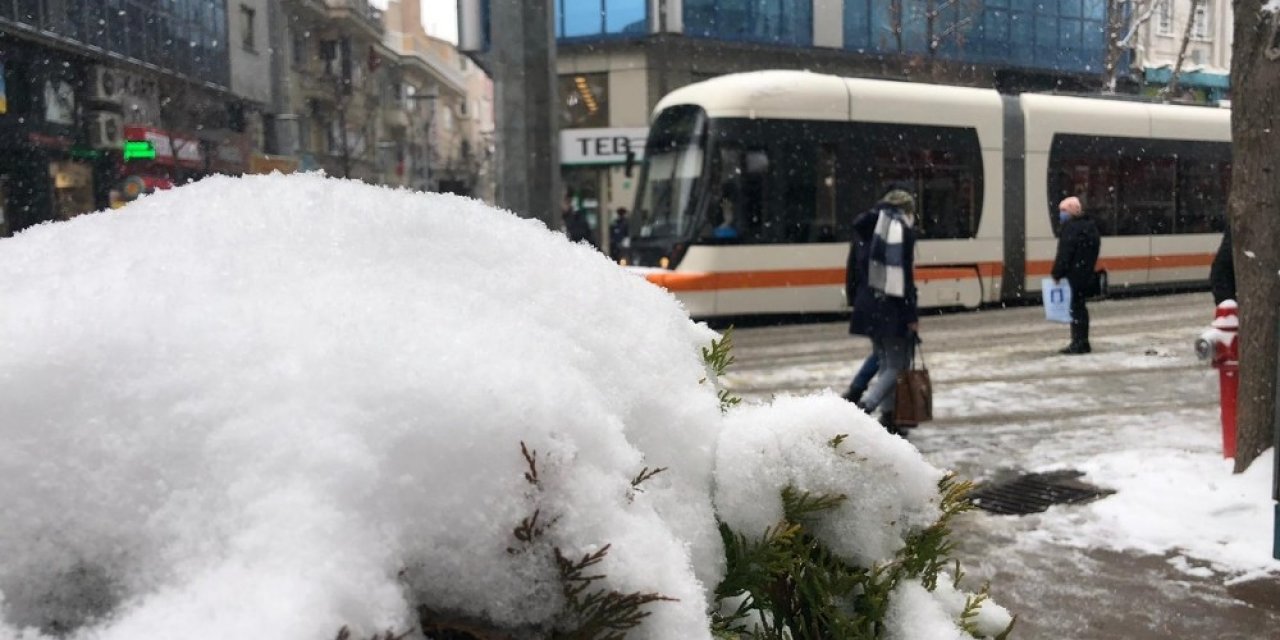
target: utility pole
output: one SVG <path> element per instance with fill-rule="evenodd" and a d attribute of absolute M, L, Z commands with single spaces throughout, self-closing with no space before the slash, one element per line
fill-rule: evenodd
<path fill-rule="evenodd" d="M 554 24 L 554 13 L 550 0 L 459 0 L 459 47 L 490 75 L 494 82 L 496 115 L 497 204 L 522 216 L 541 219 L 549 228 L 558 229 L 560 225 L 561 184 L 559 167 Z"/>

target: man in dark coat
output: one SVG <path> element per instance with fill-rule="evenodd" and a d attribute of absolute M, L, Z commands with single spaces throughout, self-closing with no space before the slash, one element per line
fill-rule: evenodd
<path fill-rule="evenodd" d="M 1096 294 L 1096 266 L 1100 250 L 1101 236 L 1096 224 L 1084 211 L 1078 197 L 1068 197 L 1059 204 L 1059 212 L 1061 223 L 1057 253 L 1051 274 L 1056 283 L 1066 277 L 1071 289 L 1071 343 L 1059 353 L 1074 355 L 1090 353 L 1089 332 L 1089 316 L 1086 304 L 1086 297 Z"/>
<path fill-rule="evenodd" d="M 1229 226 L 1224 233 L 1219 249 L 1212 263 L 1210 274 L 1210 282 L 1215 304 L 1219 304 L 1226 300 L 1236 300 L 1236 287 L 1233 263 L 1232 243 L 1230 230 Z"/>
<path fill-rule="evenodd" d="M 610 227 L 609 234 L 610 250 L 612 258 L 617 261 L 624 257 L 629 246 L 630 240 L 629 236 L 630 232 L 629 224 L 627 216 L 628 210 L 624 207 L 619 207 L 616 211 L 616 216 Z"/>
<path fill-rule="evenodd" d="M 585 241 L 595 246 L 592 236 L 592 231 L 588 222 L 584 211 L 571 208 L 566 208 L 563 213 L 563 219 L 564 231 L 569 240 L 576 243 Z"/>
<path fill-rule="evenodd" d="M 853 227 L 855 236 L 853 250 L 856 262 L 850 285 L 853 290 L 850 333 L 871 337 L 874 355 L 879 363 L 879 372 L 858 404 L 869 412 L 880 409 L 880 422 L 892 433 L 899 433 L 893 418 L 897 373 L 909 366 L 918 326 L 917 291 L 914 283 L 915 203 L 913 196 L 904 190 L 896 189 L 886 194 L 872 209 L 855 219 Z"/>

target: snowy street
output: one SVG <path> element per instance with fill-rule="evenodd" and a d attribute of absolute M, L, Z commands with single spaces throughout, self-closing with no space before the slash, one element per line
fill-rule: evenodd
<path fill-rule="evenodd" d="M 1057 506 L 1042 514 L 1021 517 L 972 512 L 957 527 L 960 555 L 972 587 L 990 579 L 994 597 L 1020 617 L 1016 637 L 1092 639 L 1196 637 L 1273 638 L 1280 628 L 1280 561 L 1271 560 L 1271 460 L 1268 454 L 1240 477 L 1221 458 L 1216 372 L 1195 360 L 1191 342 L 1213 316 L 1212 301 L 1206 292 L 1091 303 L 1093 355 L 1072 358 L 1055 353 L 1069 340 L 1066 326 L 1045 323 L 1040 306 L 929 316 L 922 320 L 925 355 L 935 386 L 935 421 L 914 430 L 909 438 L 933 463 L 980 482 L 1024 472 L 1071 468 L 1087 472 L 1084 480 L 1118 492 L 1088 506 Z M 749 400 L 766 400 L 773 394 L 841 391 L 870 345 L 865 338 L 847 335 L 844 322 L 740 329 L 735 334 L 737 363 L 728 378 L 731 386 Z"/>

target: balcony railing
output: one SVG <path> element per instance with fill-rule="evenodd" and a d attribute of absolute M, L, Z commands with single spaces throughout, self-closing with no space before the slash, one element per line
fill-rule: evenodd
<path fill-rule="evenodd" d="M 371 5 L 368 0 L 325 0 L 331 14 L 335 17 L 351 17 L 361 22 L 365 27 L 370 28 L 380 36 L 384 33 L 383 11 Z"/>

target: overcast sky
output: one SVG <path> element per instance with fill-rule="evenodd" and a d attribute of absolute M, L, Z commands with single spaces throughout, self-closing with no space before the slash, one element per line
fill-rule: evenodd
<path fill-rule="evenodd" d="M 456 0 L 420 0 L 422 4 L 422 21 L 424 27 L 430 35 L 442 38 L 457 43 L 457 31 Z M 385 9 L 388 0 L 370 0 L 371 4 L 380 8 Z M 410 2 L 418 0 L 400 0 L 404 2 Z"/>

